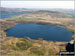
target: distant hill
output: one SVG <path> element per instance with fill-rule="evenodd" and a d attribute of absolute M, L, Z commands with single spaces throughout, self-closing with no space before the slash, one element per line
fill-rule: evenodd
<path fill-rule="evenodd" d="M 6 18 L 10 18 L 14 16 L 18 16 L 24 14 L 28 14 L 33 12 L 33 10 L 32 9 L 20 8 L 8 8 L 0 7 L 0 19 Z"/>
<path fill-rule="evenodd" d="M 66 9 L 54 8 L 48 9 L 50 8 L 38 9 L 38 8 L 34 10 L 43 10 L 52 11 L 63 12 L 61 13 L 73 14 L 71 15 L 75 14 L 75 13 L 74 9 Z"/>
<path fill-rule="evenodd" d="M 73 15 L 62 12 L 54 11 L 44 10 L 40 10 L 38 11 L 37 11 L 29 15 L 25 15 L 27 16 L 36 17 L 45 17 L 58 18 L 73 18 L 75 16 Z"/>
<path fill-rule="evenodd" d="M 31 17 L 35 18 L 33 17 L 38 18 L 47 18 L 45 17 L 50 18 L 74 18 L 75 17 L 74 13 L 75 15 L 74 10 L 68 9 L 45 9 L 47 10 L 43 9 L 33 9 L 19 8 L 10 8 L 0 7 L 0 15 L 3 15 L 3 18 L 5 18 L 5 15 L 12 14 L 16 14 L 16 15 L 20 14 L 18 15 L 25 14 L 25 17 Z M 26 13 L 29 13 L 27 16 Z M 32 12 L 33 12 L 33 13 L 32 14 Z M 24 16 L 23 15 L 23 17 L 24 17 Z"/>
<path fill-rule="evenodd" d="M 0 14 L 8 14 L 20 12 L 31 11 L 33 11 L 31 9 L 21 8 L 8 8 L 0 7 L 0 11 L 1 13 Z"/>
<path fill-rule="evenodd" d="M 75 14 L 75 13 L 74 9 L 49 9 L 52 11 L 56 11 L 64 13 L 71 14 L 71 15 Z"/>

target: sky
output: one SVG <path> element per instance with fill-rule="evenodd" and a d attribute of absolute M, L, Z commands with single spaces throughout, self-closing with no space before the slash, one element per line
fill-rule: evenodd
<path fill-rule="evenodd" d="M 1 7 L 16 8 L 55 8 L 68 9 L 74 9 L 74 1 L 1 1 Z"/>

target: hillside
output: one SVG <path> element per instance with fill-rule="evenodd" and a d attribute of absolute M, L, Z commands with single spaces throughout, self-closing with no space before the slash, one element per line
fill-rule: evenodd
<path fill-rule="evenodd" d="M 57 12 L 57 11 L 40 10 L 33 13 L 29 15 L 28 16 L 31 16 L 31 17 L 50 17 L 50 18 L 73 18 L 75 16 L 68 14 L 67 13 Z M 27 15 L 26 16 L 27 16 Z"/>
<path fill-rule="evenodd" d="M 9 56 L 13 56 L 11 55 L 16 56 L 21 55 L 26 56 L 30 55 L 31 56 L 37 56 L 42 55 L 46 56 L 44 55 L 49 56 L 54 55 L 55 56 L 59 56 L 59 51 L 66 51 L 66 49 L 65 49 L 68 42 L 64 42 L 52 41 L 48 41 L 41 39 L 43 38 L 38 38 L 38 40 L 31 39 L 28 37 L 21 38 L 11 37 L 7 37 L 6 34 L 5 30 L 10 28 L 14 26 L 16 23 L 16 22 L 9 20 L 10 21 L 6 20 L 2 20 L 2 22 L 0 19 L 0 25 L 1 23 L 0 27 L 1 25 L 1 35 L 0 39 L 2 40 L 0 43 L 1 47 L 0 45 L 1 51 L 0 52 L 2 55 L 3 56 L 7 56 L 5 55 Z M 72 36 L 73 38 L 75 37 L 73 36 Z"/>
<path fill-rule="evenodd" d="M 69 14 L 72 15 L 74 15 L 75 14 L 74 9 L 47 9 L 51 11 L 56 11 Z"/>
<path fill-rule="evenodd" d="M 15 22 L 9 22 L 6 20 L 4 21 L 0 21 L 1 27 L 2 27 L 1 31 L 1 35 L 0 39 L 2 40 L 0 43 L 1 46 L 0 47 L 1 51 L 0 52 L 3 56 L 8 55 L 6 56 L 10 56 L 14 55 L 15 56 L 20 55 L 29 56 L 27 55 L 34 56 L 44 55 L 48 56 L 53 55 L 57 55 L 58 56 L 59 55 L 59 51 L 62 50 L 66 51 L 65 48 L 65 44 L 66 46 L 67 42 L 62 42 L 52 41 L 48 41 L 44 40 L 41 38 L 40 38 L 37 40 L 32 39 L 28 39 L 28 37 L 20 38 L 12 37 L 8 37 L 7 38 L 6 33 L 7 32 L 3 31 L 9 28 L 10 28 L 16 24 Z"/>
<path fill-rule="evenodd" d="M 70 15 L 68 14 L 55 11 L 42 10 L 38 10 L 40 11 L 36 11 L 30 14 L 26 14 L 28 15 L 24 14 L 13 18 L 13 19 L 17 19 L 30 20 L 41 20 L 46 21 L 59 22 L 67 23 L 68 21 L 71 25 L 72 23 L 73 25 L 75 20 L 73 15 Z M 65 20 L 65 21 L 64 22 L 64 20 Z"/>
<path fill-rule="evenodd" d="M 74 29 L 75 25 L 74 27 L 75 21 L 74 23 L 75 19 L 73 19 L 74 17 L 72 19 L 72 16 L 68 14 L 59 12 L 55 11 L 57 12 L 53 11 L 41 10 L 38 11 L 36 11 L 30 14 L 25 14 L 21 15 L 11 18 L 11 19 L 16 20 L 20 20 L 24 21 L 22 20 L 27 21 L 36 21 L 34 22 L 39 21 L 41 21 L 48 22 L 56 24 L 62 24 L 68 26 L 66 28 L 70 29 L 72 32 L 74 32 Z M 9 17 L 9 19 L 10 19 L 10 18 Z M 70 28 L 70 27 L 71 27 L 72 28 Z"/>
<path fill-rule="evenodd" d="M 10 28 L 16 24 L 23 24 L 27 23 L 42 24 L 48 24 L 53 25 L 51 24 L 56 25 L 62 26 L 61 25 L 66 28 L 73 32 L 75 30 L 74 27 L 74 23 L 75 19 L 69 18 L 68 17 L 69 15 L 63 13 L 50 11 L 37 11 L 31 14 L 26 14 L 28 15 L 25 14 L 11 18 L 10 20 L 10 18 L 6 19 L 0 19 L 0 22 L 1 26 L 0 24 L 1 28 L 1 35 L 0 39 L 2 40 L 0 44 L 1 46 L 0 45 L 1 51 L 0 52 L 3 56 L 6 55 L 10 55 L 8 56 L 13 55 L 17 55 L 15 56 L 20 55 L 29 56 L 27 55 L 33 56 L 31 55 L 36 56 L 42 55 L 47 56 L 53 55 L 58 56 L 59 56 L 59 51 L 66 51 L 65 47 L 66 47 L 67 42 L 63 42 L 53 41 L 48 41 L 44 40 L 41 38 L 40 38 L 37 40 L 31 39 L 31 40 L 26 37 L 24 38 L 9 37 L 6 36 L 6 34 L 5 30 Z M 67 16 L 65 18 L 61 16 Z"/>
<path fill-rule="evenodd" d="M 8 8 L 0 7 L 0 19 L 9 18 L 16 16 L 18 16 L 24 14 L 29 14 L 33 12 L 33 10 L 24 8 Z"/>
<path fill-rule="evenodd" d="M 1 16 L 3 14 L 8 14 L 21 12 L 32 11 L 31 9 L 21 8 L 10 8 L 0 7 L 0 10 L 1 14 L 0 12 Z"/>

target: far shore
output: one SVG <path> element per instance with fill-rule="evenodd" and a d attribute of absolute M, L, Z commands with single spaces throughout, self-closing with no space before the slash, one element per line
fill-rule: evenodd
<path fill-rule="evenodd" d="M 75 33 L 75 29 L 74 28 L 70 26 L 59 22 L 55 22 L 45 21 L 37 21 L 39 20 L 35 21 L 30 21 L 18 20 L 12 20 L 6 19 L 8 20 L 0 20 L 0 23 L 5 23 L 13 25 L 13 26 L 17 24 L 37 24 L 50 25 L 55 25 L 63 27 L 67 29 L 73 33 Z M 9 28 L 11 28 L 10 26 Z"/>

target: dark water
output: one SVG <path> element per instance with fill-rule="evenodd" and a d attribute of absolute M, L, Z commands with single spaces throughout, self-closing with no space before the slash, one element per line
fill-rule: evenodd
<path fill-rule="evenodd" d="M 9 13 L 5 14 L 0 14 L 0 19 L 9 18 L 14 17 L 12 16 L 17 16 L 23 14 L 28 14 L 33 12 L 31 11 L 26 11 L 22 12 L 18 12 L 14 13 L 7 14 Z"/>
<path fill-rule="evenodd" d="M 12 36 L 20 38 L 21 37 L 27 36 L 31 38 L 32 39 L 37 39 L 41 37 L 45 40 L 59 41 L 70 41 L 72 38 L 72 32 L 71 32 L 65 28 L 64 28 L 57 26 L 47 25 L 33 24 L 18 24 L 13 27 L 7 30 L 6 29 L 7 35 L 8 36 Z"/>

